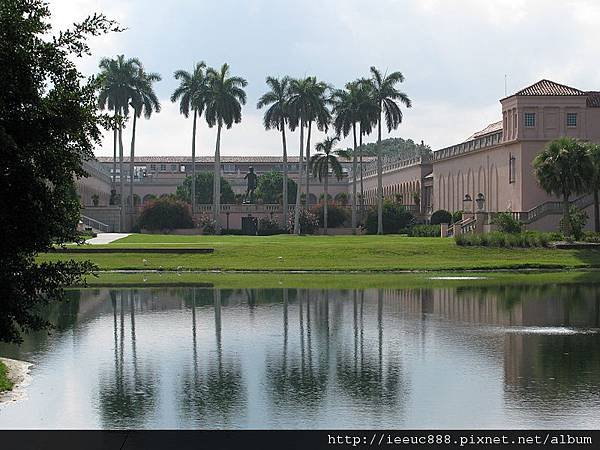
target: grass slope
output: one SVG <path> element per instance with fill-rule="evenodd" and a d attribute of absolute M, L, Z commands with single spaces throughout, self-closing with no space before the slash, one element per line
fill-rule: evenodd
<path fill-rule="evenodd" d="M 216 251 L 211 254 L 136 254 L 130 253 L 108 254 L 46 254 L 39 257 L 39 261 L 53 261 L 65 259 L 92 260 L 103 270 L 144 269 L 156 269 L 173 270 L 179 267 L 185 270 L 246 270 L 287 271 L 291 270 L 382 271 L 407 270 L 484 270 L 530 268 L 581 268 L 600 267 L 600 250 L 561 250 L 542 248 L 514 249 L 475 247 L 458 247 L 452 239 L 430 238 L 416 238 L 400 236 L 290 236 L 286 235 L 258 237 L 236 236 L 183 236 L 134 234 L 109 244 L 109 247 L 175 248 L 188 247 L 212 247 Z"/>

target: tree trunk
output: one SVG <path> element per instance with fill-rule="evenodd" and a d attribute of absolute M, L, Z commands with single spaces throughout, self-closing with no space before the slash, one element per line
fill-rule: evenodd
<path fill-rule="evenodd" d="M 569 218 L 569 208 L 570 204 L 569 202 L 569 198 L 566 194 L 563 197 L 563 230 L 562 230 L 565 235 L 565 237 L 568 237 L 572 235 L 572 231 Z"/>
<path fill-rule="evenodd" d="M 308 121 L 308 131 L 306 145 L 306 165 L 307 163 L 306 170 L 306 203 L 307 211 L 310 207 L 310 170 L 311 172 L 310 163 L 310 141 L 311 135 L 312 121 Z"/>
<path fill-rule="evenodd" d="M 377 153 L 377 200 L 378 222 L 377 234 L 383 234 L 383 199 L 382 176 L 382 170 L 381 147 L 381 103 L 378 124 L 378 130 Z"/>
<path fill-rule="evenodd" d="M 214 170 L 213 197 L 213 217 L 216 224 L 216 234 L 220 234 L 221 225 L 220 222 L 220 153 L 220 140 L 222 125 L 221 121 L 218 121 L 217 136 L 215 154 Z"/>
<path fill-rule="evenodd" d="M 287 151 L 285 129 L 285 122 L 282 118 L 281 125 L 283 152 L 283 195 L 283 228 L 285 229 L 288 224 L 288 174 Z"/>
<path fill-rule="evenodd" d="M 600 232 L 600 214 L 599 199 L 599 195 L 598 191 L 595 187 L 593 192 L 594 210 L 594 228 L 595 232 Z"/>
<path fill-rule="evenodd" d="M 131 202 L 130 207 L 131 212 L 134 212 L 135 205 L 134 202 L 134 190 L 133 186 L 134 182 L 134 172 L 135 150 L 135 143 L 136 129 L 137 117 L 135 111 L 134 112 L 132 130 L 132 134 L 130 154 L 129 173 L 129 197 Z"/>
<path fill-rule="evenodd" d="M 328 163 L 326 163 L 326 170 L 324 182 L 324 234 L 328 234 Z"/>
<path fill-rule="evenodd" d="M 356 234 L 357 220 L 357 202 L 356 198 L 357 192 L 357 153 L 356 124 L 354 123 L 352 124 L 353 138 L 353 153 L 352 170 L 353 176 L 352 199 L 352 203 L 351 224 L 353 229 L 351 233 Z"/>
<path fill-rule="evenodd" d="M 197 109 L 194 109 L 193 127 L 192 146 L 192 173 L 191 192 L 191 196 L 192 214 L 196 213 L 197 209 L 196 202 L 196 158 L 195 152 L 196 136 L 197 113 Z"/>
<path fill-rule="evenodd" d="M 294 234 L 299 235 L 300 231 L 299 217 L 301 204 L 301 200 L 303 179 L 303 153 L 304 134 L 303 132 L 304 122 L 302 118 L 300 121 L 300 140 L 299 163 L 298 168 L 299 172 L 298 181 L 296 201 L 294 216 L 294 228 L 293 230 Z"/>
<path fill-rule="evenodd" d="M 362 149 L 363 141 L 363 137 L 362 126 L 360 126 L 359 132 L 360 164 L 360 202 L 361 216 L 361 220 L 363 223 L 365 219 L 364 202 L 364 192 L 363 173 L 364 169 L 363 168 L 363 147 Z"/>
<path fill-rule="evenodd" d="M 116 168 L 117 158 L 118 136 L 118 129 L 116 126 L 113 131 L 114 136 L 113 137 L 114 150 L 113 159 L 113 168 L 112 177 L 111 190 L 116 191 Z M 117 114 L 118 116 L 116 109 L 115 110 L 114 117 L 116 122 Z"/>
<path fill-rule="evenodd" d="M 120 184 L 120 231 L 123 232 L 125 231 L 125 215 L 124 182 L 123 157 L 122 127 L 122 125 L 119 125 L 119 132 L 118 136 L 119 144 L 119 162 Z"/>

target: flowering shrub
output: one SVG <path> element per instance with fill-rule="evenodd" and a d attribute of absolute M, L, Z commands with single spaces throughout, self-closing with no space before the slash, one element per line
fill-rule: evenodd
<path fill-rule="evenodd" d="M 285 233 L 285 230 L 282 230 L 279 223 L 275 220 L 271 218 L 267 217 L 263 217 L 259 219 L 258 230 L 258 235 L 271 235 Z"/>
<path fill-rule="evenodd" d="M 197 221 L 197 226 L 203 229 L 203 234 L 212 235 L 216 234 L 217 223 L 213 218 L 211 214 L 204 212 L 200 214 L 200 215 Z"/>
<path fill-rule="evenodd" d="M 137 223 L 141 229 L 156 230 L 167 230 L 179 228 L 193 228 L 193 223 L 189 205 L 181 201 L 167 197 L 152 201 L 144 205 Z"/>
<path fill-rule="evenodd" d="M 317 216 L 306 209 L 302 208 L 300 211 L 299 216 L 300 234 L 314 234 L 317 230 L 319 226 L 318 220 Z M 294 230 L 294 214 L 290 214 L 288 222 L 288 232 L 293 234 Z"/>

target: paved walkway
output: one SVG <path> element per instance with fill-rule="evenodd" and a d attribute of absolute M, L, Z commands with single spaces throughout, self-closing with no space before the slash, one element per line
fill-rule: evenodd
<path fill-rule="evenodd" d="M 97 237 L 87 240 L 86 243 L 94 245 L 98 245 L 107 244 L 119 239 L 126 237 L 130 235 L 129 233 L 97 233 Z"/>

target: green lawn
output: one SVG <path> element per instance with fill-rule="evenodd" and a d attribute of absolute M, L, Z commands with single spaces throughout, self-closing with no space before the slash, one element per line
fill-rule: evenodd
<path fill-rule="evenodd" d="M 103 254 L 46 254 L 39 257 L 40 261 L 53 261 L 63 259 L 92 260 L 103 270 L 143 269 L 186 270 L 269 271 L 289 271 L 294 270 L 331 271 L 468 270 L 483 270 L 537 268 L 567 269 L 600 267 L 600 250 L 561 250 L 541 248 L 517 249 L 458 247 L 452 239 L 430 238 L 415 238 L 400 236 L 290 236 L 286 235 L 262 237 L 232 236 L 184 236 L 135 234 L 107 245 L 111 247 L 142 247 L 151 248 L 212 247 L 216 251 L 211 254 L 141 254 L 133 253 Z"/>
<path fill-rule="evenodd" d="M 13 385 L 12 381 L 8 379 L 8 370 L 6 366 L 3 362 L 0 361 L 0 392 L 6 391 L 12 389 Z"/>

